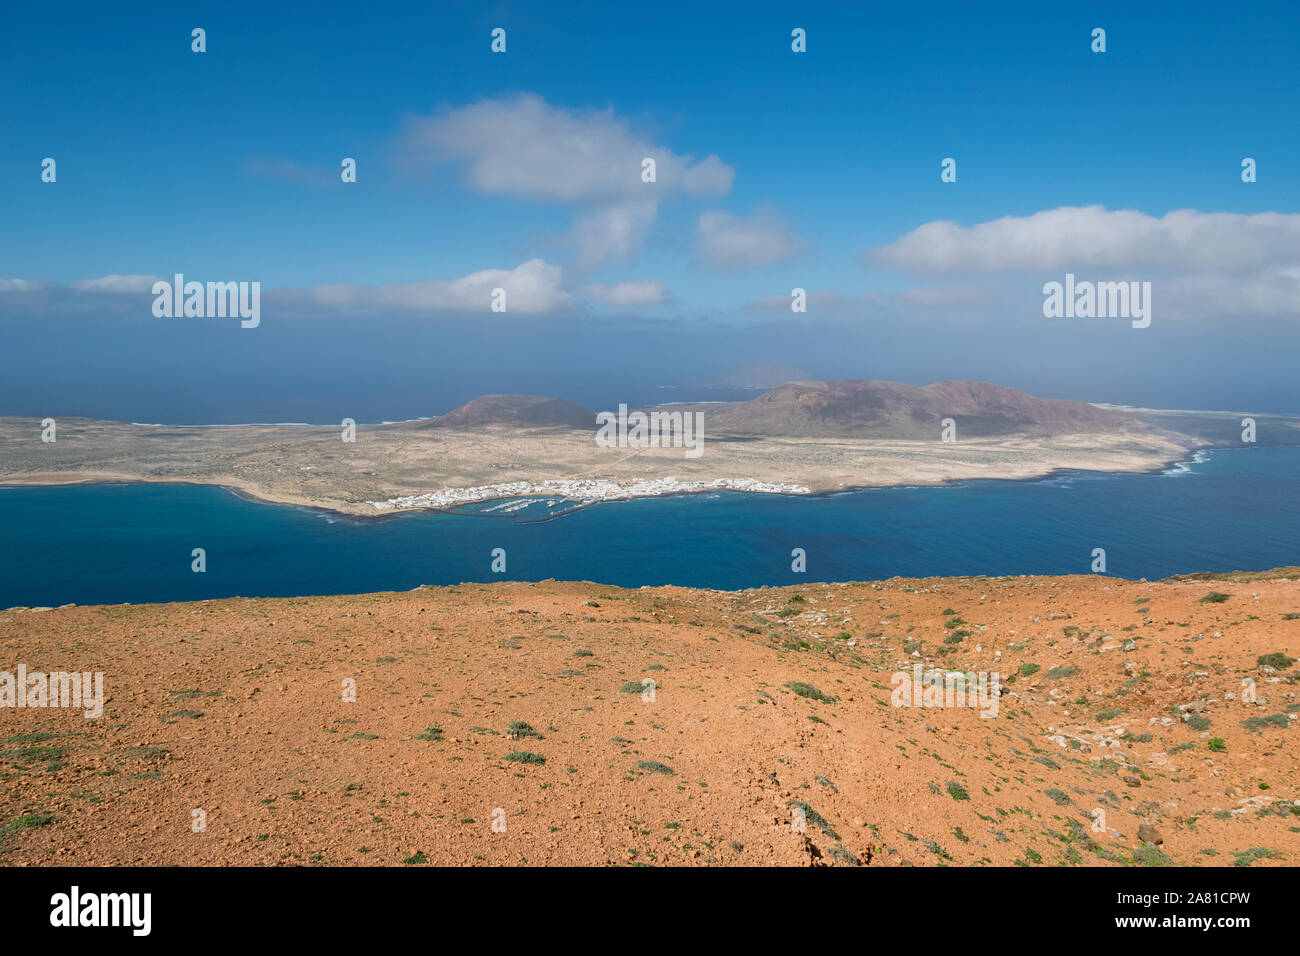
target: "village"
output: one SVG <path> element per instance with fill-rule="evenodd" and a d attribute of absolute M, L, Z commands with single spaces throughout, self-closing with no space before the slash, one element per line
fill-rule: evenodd
<path fill-rule="evenodd" d="M 670 476 L 665 478 L 618 481 L 606 479 L 553 479 L 540 482 L 520 481 L 473 487 L 444 489 L 439 491 L 369 502 L 376 510 L 385 511 L 425 508 L 445 508 L 493 499 L 537 495 L 559 495 L 566 500 L 584 503 L 695 493 L 721 490 L 757 493 L 808 495 L 811 489 L 797 484 L 768 482 L 747 478 L 730 478 L 705 481 L 682 481 Z"/>

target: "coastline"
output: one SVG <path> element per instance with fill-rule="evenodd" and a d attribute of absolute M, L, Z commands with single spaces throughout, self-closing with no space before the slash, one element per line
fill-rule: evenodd
<path fill-rule="evenodd" d="M 6 556 L 2 606 L 164 602 L 247 596 L 273 597 L 361 593 L 478 581 L 582 580 L 615 587 L 666 586 L 729 589 L 782 586 L 805 576 L 787 560 L 797 546 L 813 557 L 806 570 L 824 581 L 884 580 L 894 576 L 1068 574 L 1089 566 L 1089 548 L 1100 543 L 1113 560 L 1109 574 L 1151 580 L 1201 571 L 1259 570 L 1295 564 L 1300 504 L 1290 500 L 1261 515 L 1258 496 L 1294 472 L 1300 448 L 1278 447 L 1255 456 L 1213 456 L 1184 475 L 1176 468 L 1148 474 L 1058 471 L 1032 479 L 977 480 L 945 488 L 892 489 L 886 494 L 827 492 L 816 505 L 778 496 L 713 493 L 708 499 L 595 510 L 555 526 L 559 500 L 510 501 L 485 516 L 473 508 L 442 512 L 457 517 L 498 517 L 498 521 L 446 521 L 441 514 L 380 527 L 392 515 L 355 518 L 303 507 L 273 509 L 239 489 L 117 487 L 66 493 L 37 491 L 0 496 L 12 549 Z M 204 546 L 214 575 L 190 575 L 191 547 Z M 489 553 L 508 550 L 512 563 L 489 569 Z M 1209 495 L 1219 501 L 1192 518 Z"/>
<path fill-rule="evenodd" d="M 1185 444 L 1177 453 L 1160 459 L 1145 467 L 1087 468 L 1056 466 L 1029 474 L 987 474 L 826 487 L 811 484 L 802 492 L 760 491 L 714 487 L 689 489 L 588 500 L 569 499 L 573 506 L 560 513 L 517 523 L 534 524 L 552 520 L 595 505 L 716 493 L 772 495 L 793 498 L 814 499 L 879 490 L 958 487 L 973 481 L 1040 482 L 1072 474 L 1118 475 L 1160 474 L 1179 464 L 1194 463 L 1202 452 L 1233 449 L 1205 441 Z M 284 507 L 295 507 L 335 518 L 360 523 L 374 523 L 420 513 L 434 513 L 460 517 L 511 517 L 503 514 L 482 514 L 457 510 L 458 505 L 447 506 L 427 505 L 378 510 L 371 501 L 359 502 L 355 510 L 345 510 L 329 499 L 277 494 L 259 487 L 233 483 L 225 476 L 209 481 L 188 478 L 156 477 L 107 472 L 49 472 L 30 478 L 0 476 L 0 489 L 103 485 L 162 484 L 216 487 L 252 503 Z M 506 493 L 465 501 L 464 504 L 479 504 L 516 499 L 554 497 L 555 491 L 538 490 Z"/>
<path fill-rule="evenodd" d="M 35 441 L 38 422 L 0 417 L 0 485 L 32 487 L 98 483 L 183 483 L 227 487 L 253 501 L 296 506 L 356 519 L 374 519 L 421 509 L 459 513 L 464 505 L 522 496 L 555 495 L 577 504 L 728 489 L 810 497 L 880 488 L 945 486 L 970 480 L 1035 480 L 1070 470 L 1133 474 L 1167 467 L 1201 446 L 1227 441 L 1220 433 L 1197 434 L 1159 422 L 1118 421 L 1113 428 L 968 436 L 954 442 L 922 439 L 797 435 L 757 437 L 713 436 L 708 455 L 689 457 L 670 447 L 602 449 L 586 430 L 496 423 L 468 428 L 428 428 L 422 423 L 367 428 L 350 440 L 320 426 L 270 425 L 187 427 L 140 425 L 70 418 L 61 423 L 57 444 Z"/>

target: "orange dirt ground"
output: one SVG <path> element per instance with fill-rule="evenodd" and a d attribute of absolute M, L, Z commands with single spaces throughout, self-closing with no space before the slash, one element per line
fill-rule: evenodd
<path fill-rule="evenodd" d="M 331 865 L 470 864 L 841 865 L 1283 865 L 1300 863 L 1299 764 L 1294 754 L 1300 622 L 1300 572 L 1146 583 L 1092 576 L 932 579 L 723 592 L 675 588 L 619 589 L 585 583 L 487 584 L 352 596 L 0 611 L 0 669 L 103 671 L 106 702 L 99 720 L 65 709 L 0 709 L 0 863 L 11 865 L 255 864 Z M 1005 675 L 995 718 L 970 708 L 891 707 L 891 675 L 916 663 Z M 811 684 L 832 701 L 797 695 L 789 684 Z M 509 761 L 511 752 L 538 754 L 545 763 Z M 356 702 L 343 700 L 345 680 L 355 680 Z M 639 692 L 643 678 L 656 682 L 652 701 Z M 203 810 L 207 829 L 194 833 L 195 809 Z"/>

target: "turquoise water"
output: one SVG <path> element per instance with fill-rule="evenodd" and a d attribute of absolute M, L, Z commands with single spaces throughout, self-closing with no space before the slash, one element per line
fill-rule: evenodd
<path fill-rule="evenodd" d="M 953 487 L 884 489 L 813 498 L 726 493 L 601 504 L 548 522 L 521 523 L 547 513 L 543 503 L 505 517 L 411 514 L 377 522 L 356 522 L 303 509 L 248 502 L 221 488 L 181 485 L 114 485 L 0 489 L 0 607 L 366 592 L 463 581 L 573 579 L 627 586 L 671 584 L 727 589 L 818 580 L 857 580 L 904 576 L 1089 572 L 1094 547 L 1106 549 L 1109 574 L 1133 578 L 1202 570 L 1263 569 L 1300 562 L 1300 447 L 1220 451 L 1163 474 L 1071 473 L 1039 481 L 975 481 Z M 790 571 L 793 548 L 807 551 L 807 574 Z M 206 549 L 207 572 L 191 572 L 191 550 Z M 505 548 L 507 574 L 493 574 L 491 551 Z"/>

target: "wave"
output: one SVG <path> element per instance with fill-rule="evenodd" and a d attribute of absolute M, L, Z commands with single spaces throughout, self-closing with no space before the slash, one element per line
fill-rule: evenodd
<path fill-rule="evenodd" d="M 1205 463 L 1210 459 L 1211 451 L 1206 449 L 1196 450 L 1190 459 L 1174 463 L 1160 474 L 1165 477 L 1180 477 L 1192 474 L 1192 466 Z"/>

